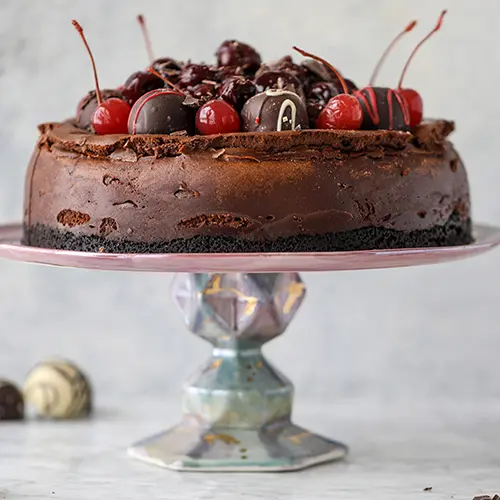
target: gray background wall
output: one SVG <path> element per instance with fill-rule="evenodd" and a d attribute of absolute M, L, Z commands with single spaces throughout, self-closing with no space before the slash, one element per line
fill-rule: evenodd
<path fill-rule="evenodd" d="M 423 94 L 428 115 L 456 119 L 459 127 L 454 139 L 469 169 L 476 220 L 500 224 L 499 168 L 497 156 L 500 105 L 498 87 L 500 72 L 499 1 L 383 0 L 234 1 L 100 0 L 0 0 L 0 220 L 4 222 L 20 220 L 25 166 L 37 136 L 35 124 L 72 116 L 80 98 L 93 86 L 89 62 L 69 20 L 76 17 L 85 28 L 105 86 L 119 85 L 130 73 L 146 65 L 146 57 L 134 15 L 140 12 L 147 14 L 157 55 L 209 60 L 221 40 L 234 37 L 254 44 L 268 60 L 287 54 L 293 43 L 326 56 L 359 84 L 365 83 L 377 58 L 391 37 L 412 18 L 421 19 L 421 25 L 395 52 L 381 76 L 381 83 L 395 85 L 401 68 L 412 46 L 434 23 L 443 6 L 451 8 L 444 29 L 418 56 L 406 82 Z M 296 383 L 299 399 L 320 398 L 330 402 L 342 398 L 369 398 L 384 402 L 424 402 L 433 397 L 467 400 L 500 397 L 498 361 L 500 330 L 496 316 L 500 299 L 500 251 L 471 261 L 433 267 L 398 270 L 315 274 L 304 275 L 310 295 L 289 332 L 266 348 L 270 356 Z M 170 275 L 114 273 L 50 268 L 0 261 L 0 374 L 21 381 L 26 371 L 43 357 L 56 354 L 74 359 L 89 370 L 100 398 L 137 392 L 176 396 L 182 380 L 208 355 L 208 346 L 185 332 L 179 316 L 169 300 Z"/>

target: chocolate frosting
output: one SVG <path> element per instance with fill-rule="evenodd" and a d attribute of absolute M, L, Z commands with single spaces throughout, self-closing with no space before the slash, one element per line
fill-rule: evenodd
<path fill-rule="evenodd" d="M 422 124 L 411 133 L 391 131 L 332 131 L 306 130 L 299 132 L 241 133 L 211 136 L 98 136 L 84 133 L 70 123 L 41 125 L 42 134 L 27 173 L 25 204 L 25 226 L 29 227 L 39 224 L 81 235 L 99 235 L 107 238 L 149 242 L 204 235 L 231 235 L 256 240 L 303 234 L 321 234 L 367 227 L 381 227 L 406 231 L 425 229 L 445 224 L 453 213 L 465 220 L 469 215 L 469 189 L 464 165 L 446 137 L 454 129 L 451 122 L 438 121 Z"/>

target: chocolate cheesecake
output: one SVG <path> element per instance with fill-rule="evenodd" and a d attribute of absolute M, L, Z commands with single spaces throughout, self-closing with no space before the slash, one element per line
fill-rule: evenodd
<path fill-rule="evenodd" d="M 416 90 L 370 86 L 360 89 L 323 59 L 298 49 L 308 59 L 298 65 L 289 55 L 273 63 L 262 64 L 260 56 L 251 46 L 228 40 L 218 48 L 216 66 L 179 62 L 167 57 L 154 61 L 147 71 L 133 73 L 121 88 L 91 91 L 79 104 L 76 119 L 40 126 L 40 137 L 26 175 L 23 242 L 27 245 L 80 251 L 149 253 L 264 252 L 323 252 L 390 248 L 462 245 L 472 242 L 469 189 L 465 167 L 449 139 L 455 124 L 444 120 L 422 121 L 422 100 Z M 82 37 L 83 29 L 73 22 Z"/>
<path fill-rule="evenodd" d="M 25 245 L 86 251 L 125 252 L 273 252 L 328 251 L 468 244 L 472 241 L 471 231 L 469 189 L 464 165 L 446 136 L 454 129 L 451 122 L 436 121 L 419 125 L 413 132 L 308 130 L 296 132 L 240 133 L 223 135 L 184 137 L 151 135 L 123 136 L 99 136 L 83 132 L 70 123 L 44 125 L 27 174 L 25 204 Z"/>

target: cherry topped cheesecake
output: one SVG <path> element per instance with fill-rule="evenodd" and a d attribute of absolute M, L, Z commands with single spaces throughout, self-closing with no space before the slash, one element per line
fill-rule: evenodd
<path fill-rule="evenodd" d="M 170 58 L 153 59 L 147 70 L 136 72 L 118 89 L 100 90 L 95 64 L 79 23 L 73 22 L 89 52 L 94 70 L 96 88 L 80 102 L 75 118 L 62 123 L 47 123 L 40 126 L 40 137 L 26 175 L 24 218 L 24 241 L 25 245 L 82 251 L 127 253 L 218 252 L 308 252 L 461 245 L 472 242 L 469 189 L 465 167 L 449 139 L 455 124 L 445 120 L 423 120 L 423 100 L 415 90 L 404 88 L 401 81 L 396 89 L 368 85 L 359 89 L 325 60 L 295 47 L 306 59 L 298 64 L 290 56 L 265 64 L 254 48 L 236 41 L 226 41 L 217 49 L 215 65 L 180 62 Z M 444 12 L 432 32 L 423 39 L 409 58 L 441 26 Z M 414 21 L 395 40 L 414 29 Z"/>

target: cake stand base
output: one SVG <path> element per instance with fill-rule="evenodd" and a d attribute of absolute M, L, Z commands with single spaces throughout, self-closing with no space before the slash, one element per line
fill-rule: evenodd
<path fill-rule="evenodd" d="M 245 429 L 223 428 L 208 430 L 193 422 L 187 420 L 168 431 L 143 441 L 129 448 L 129 455 L 148 463 L 175 470 L 188 471 L 201 471 L 270 472 L 299 470 L 318 464 L 342 458 L 347 454 L 347 447 L 341 444 L 311 433 L 289 422 L 278 422 L 263 429 Z"/>
<path fill-rule="evenodd" d="M 263 344 L 283 333 L 303 300 L 306 289 L 297 273 L 250 274 L 243 273 L 208 274 L 177 274 L 173 283 L 173 297 L 183 314 L 185 322 L 191 331 L 214 345 L 212 359 L 184 388 L 183 407 L 184 421 L 173 429 L 139 443 L 128 450 L 131 455 L 147 462 L 178 470 L 231 471 L 273 471 L 294 470 L 343 457 L 348 452 L 345 446 L 309 432 L 291 423 L 293 385 L 268 363 L 260 350 Z"/>

